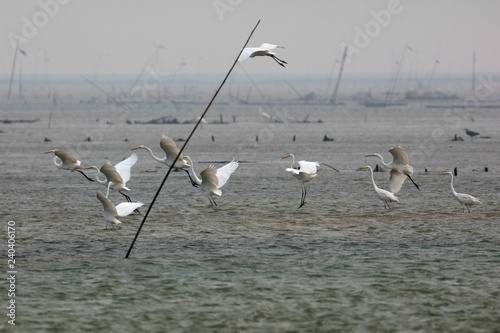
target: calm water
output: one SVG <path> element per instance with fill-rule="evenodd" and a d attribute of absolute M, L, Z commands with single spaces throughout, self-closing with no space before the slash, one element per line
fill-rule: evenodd
<path fill-rule="evenodd" d="M 87 181 L 77 173 L 56 170 L 51 156 L 42 152 L 57 148 L 74 153 L 86 165 L 101 165 L 108 160 L 115 163 L 130 155 L 130 149 L 144 143 L 160 156 L 159 140 L 162 134 L 185 139 L 194 125 L 126 125 L 125 120 L 149 120 L 166 114 L 152 107 L 133 112 L 109 109 L 53 111 L 48 129 L 48 111 L 2 112 L 3 118 L 41 118 L 38 123 L 2 125 L 0 134 L 2 158 L 2 241 L 6 244 L 6 221 L 15 220 L 17 228 L 17 330 L 35 332 L 124 331 L 209 332 L 318 332 L 347 331 L 492 332 L 500 330 L 500 201 L 498 116 L 495 110 L 480 110 L 469 113 L 415 108 L 395 109 L 331 108 L 287 106 L 265 111 L 293 121 L 309 116 L 310 123 L 265 124 L 256 107 L 215 106 L 210 111 L 207 121 L 216 121 L 221 113 L 228 125 L 207 124 L 198 130 L 184 152 L 193 158 L 198 173 L 211 163 L 240 159 L 241 165 L 226 186 L 216 208 L 210 206 L 207 198 L 190 184 L 184 173 L 171 173 L 143 229 L 129 259 L 123 258 L 167 169 L 150 158 L 144 150 L 138 150 L 139 160 L 132 170 L 130 198 L 146 203 L 140 213 L 124 217 L 120 228 L 105 230 L 102 207 L 94 194 L 105 187 Z M 372 188 L 369 172 L 357 171 L 360 166 L 377 164 L 378 160 L 363 155 L 378 152 L 390 161 L 388 149 L 400 143 L 408 151 L 420 192 L 408 180 L 398 195 L 402 201 L 386 211 Z M 280 158 L 292 152 L 297 158 L 328 163 L 339 169 L 339 173 L 323 166 L 315 180 L 309 184 L 306 205 L 299 210 L 301 184 L 284 170 L 292 162 Z M 455 180 L 455 190 L 479 197 L 485 203 L 466 214 L 450 192 L 448 176 L 438 174 L 456 166 L 460 174 Z M 183 106 L 166 111 L 183 121 L 196 117 L 203 107 Z M 476 138 L 472 143 L 462 130 L 465 126 L 490 138 Z M 378 186 L 387 189 L 388 172 L 374 174 Z M 109 198 L 117 204 L 125 199 L 114 191 Z M 455 133 L 465 138 L 463 142 L 450 141 Z M 2 304 L 7 305 L 6 289 L 0 292 Z M 336 139 L 332 142 L 321 142 L 324 134 Z M 11 329 L 4 315 L 0 327 Z M 5 255 L 1 266 L 7 272 Z"/>

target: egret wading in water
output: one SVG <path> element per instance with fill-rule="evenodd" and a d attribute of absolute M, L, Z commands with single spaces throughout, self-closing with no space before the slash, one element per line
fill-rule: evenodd
<path fill-rule="evenodd" d="M 107 186 L 107 190 L 106 197 L 108 197 L 110 188 L 118 192 L 124 196 L 128 202 L 132 201 L 129 196 L 125 192 L 131 191 L 125 184 L 130 180 L 131 174 L 131 169 L 134 164 L 138 161 L 138 157 L 134 152 L 131 156 L 115 165 L 111 164 L 108 160 L 100 169 L 95 166 L 86 169 L 92 169 L 96 170 L 95 178 L 101 185 Z M 106 179 L 99 179 L 99 173 L 103 173 Z"/>
<path fill-rule="evenodd" d="M 481 200 L 471 195 L 463 193 L 457 193 L 454 188 L 453 183 L 454 177 L 452 172 L 448 170 L 448 172 L 440 174 L 441 175 L 446 175 L 450 174 L 451 178 L 450 184 L 453 195 L 455 196 L 461 205 L 463 205 L 463 212 L 465 212 L 465 206 L 470 213 L 469 205 L 470 206 L 478 204 L 482 204 Z"/>
<path fill-rule="evenodd" d="M 112 228 L 115 224 L 117 225 L 122 223 L 118 220 L 117 217 L 124 217 L 130 214 L 135 210 L 144 204 L 140 202 L 124 202 L 119 204 L 115 206 L 101 191 L 97 191 L 96 196 L 98 200 L 102 203 L 103 207 L 103 215 L 105 220 L 106 226 L 106 230 L 108 222 L 112 224 Z"/>
<path fill-rule="evenodd" d="M 384 205 L 384 208 L 388 208 L 391 209 L 390 205 L 389 207 L 389 202 L 400 202 L 400 199 L 397 197 L 392 193 L 386 190 L 379 188 L 376 184 L 374 180 L 374 176 L 373 169 L 369 166 L 364 166 L 366 167 L 362 167 L 358 170 L 369 169 L 371 173 L 371 178 L 373 186 L 379 198 L 383 201 Z"/>
<path fill-rule="evenodd" d="M 277 48 L 285 48 L 282 46 L 272 44 L 264 43 L 257 47 L 250 47 L 244 48 L 238 60 L 240 62 L 258 56 L 269 56 L 281 66 L 284 67 L 287 62 L 283 60 L 276 57 L 276 53 L 270 51 Z"/>
<path fill-rule="evenodd" d="M 63 170 L 69 170 L 72 172 L 76 171 L 82 174 L 86 179 L 90 181 L 95 181 L 90 178 L 81 170 L 86 169 L 85 167 L 81 166 L 81 162 L 72 155 L 62 150 L 55 149 L 50 151 L 45 152 L 45 154 L 54 153 L 55 155 L 54 159 L 54 163 L 58 169 Z"/>
<path fill-rule="evenodd" d="M 166 165 L 170 166 L 174 164 L 174 168 L 179 169 L 185 171 L 188 175 L 193 186 L 198 186 L 191 177 L 188 170 L 191 166 L 182 154 L 179 157 L 174 163 L 174 161 L 180 150 L 172 139 L 165 135 L 163 135 L 160 141 L 160 146 L 165 153 L 165 157 L 162 158 L 155 156 L 150 148 L 143 145 L 141 145 L 135 148 L 132 148 L 132 150 L 143 149 L 147 150 L 152 158 L 158 162 Z"/>
<path fill-rule="evenodd" d="M 219 189 L 226 184 L 231 175 L 235 172 L 239 165 L 238 161 L 234 160 L 234 159 L 229 163 L 217 169 L 214 165 L 211 165 L 205 169 L 200 173 L 201 179 L 197 176 L 195 172 L 193 163 L 190 157 L 186 156 L 185 158 L 189 160 L 191 167 L 190 169 L 195 182 L 199 187 L 207 196 L 212 206 L 217 206 L 214 196 L 220 197 L 222 195 L 222 191 Z"/>
<path fill-rule="evenodd" d="M 292 163 L 290 167 L 285 169 L 286 171 L 291 173 L 294 177 L 301 181 L 302 190 L 302 194 L 300 206 L 297 208 L 299 209 L 305 204 L 305 200 L 307 192 L 305 185 L 306 182 L 309 182 L 317 176 L 317 171 L 320 166 L 319 162 L 311 162 L 303 160 L 298 162 L 300 168 L 295 169 L 293 165 L 295 164 L 295 157 L 292 153 L 288 155 L 283 157 L 282 159 L 289 158 L 287 157 L 292 157 Z"/>
<path fill-rule="evenodd" d="M 405 151 L 401 146 L 390 148 L 389 152 L 393 155 L 393 160 L 389 163 L 385 163 L 382 156 L 378 153 L 374 153 L 369 155 L 365 155 L 365 157 L 376 157 L 380 159 L 380 161 L 384 168 L 391 170 L 390 174 L 389 187 L 390 191 L 395 194 L 399 192 L 406 178 L 409 178 L 419 191 L 419 186 L 414 182 L 411 176 L 413 175 L 413 167 L 409 165 L 409 160 L 407 155 Z"/>

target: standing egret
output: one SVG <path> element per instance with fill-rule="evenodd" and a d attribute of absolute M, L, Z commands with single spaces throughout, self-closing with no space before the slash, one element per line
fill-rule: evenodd
<path fill-rule="evenodd" d="M 239 62 L 258 56 L 268 56 L 277 62 L 280 66 L 285 67 L 284 64 L 287 64 L 287 62 L 283 60 L 278 58 L 275 53 L 270 51 L 276 48 L 285 48 L 282 46 L 272 44 L 264 43 L 257 47 L 250 47 L 244 48 L 238 60 Z"/>
<path fill-rule="evenodd" d="M 395 194 L 399 192 L 407 176 L 412 182 L 419 191 L 419 186 L 415 183 L 411 177 L 413 174 L 413 168 L 409 164 L 409 160 L 407 155 L 405 151 L 401 146 L 390 148 L 389 152 L 393 155 L 393 161 L 389 163 L 385 163 L 382 156 L 380 154 L 376 153 L 368 155 L 365 155 L 365 157 L 370 157 L 374 156 L 379 158 L 384 168 L 392 170 L 391 171 L 389 183 L 389 188 L 391 192 Z"/>
<path fill-rule="evenodd" d="M 379 188 L 376 184 L 374 180 L 374 177 L 373 170 L 370 166 L 367 166 L 359 168 L 360 170 L 365 169 L 369 169 L 371 173 L 371 178 L 373 185 L 374 188 L 379 198 L 382 200 L 384 204 L 384 208 L 389 208 L 390 210 L 389 202 L 400 202 L 400 199 L 397 197 L 392 193 L 386 190 L 382 189 Z"/>
<path fill-rule="evenodd" d="M 106 230 L 107 228 L 107 223 L 117 224 L 117 225 L 122 223 L 116 217 L 124 217 L 130 214 L 135 210 L 144 204 L 140 202 L 124 202 L 119 204 L 115 206 L 101 191 L 97 191 L 96 198 L 102 203 L 103 207 L 103 214 L 106 224 Z"/>
<path fill-rule="evenodd" d="M 170 166 L 173 164 L 176 157 L 179 153 L 180 149 L 176 145 L 174 141 L 170 137 L 163 135 L 160 141 L 160 146 L 163 150 L 166 156 L 162 158 L 155 156 L 150 148 L 143 145 L 141 145 L 135 148 L 132 148 L 132 150 L 143 149 L 147 150 L 152 158 L 158 162 Z M 198 186 L 193 180 L 190 175 L 188 170 L 191 166 L 187 161 L 183 155 L 181 154 L 177 160 L 175 161 L 174 168 L 183 170 L 187 173 L 190 179 L 192 184 L 196 187 Z"/>
<path fill-rule="evenodd" d="M 453 185 L 453 178 L 454 180 L 453 173 L 450 171 L 446 172 L 439 175 L 445 175 L 449 174 L 451 176 L 451 180 L 450 184 L 453 195 L 456 197 L 460 204 L 464 206 L 463 208 L 463 212 L 465 212 L 465 207 L 467 208 L 470 213 L 470 211 L 469 206 L 478 204 L 482 204 L 481 200 L 475 197 L 468 194 L 462 193 L 457 193 L 454 188 Z"/>
<path fill-rule="evenodd" d="M 317 170 L 321 165 L 317 162 L 311 162 L 303 160 L 298 162 L 300 168 L 296 169 L 293 166 L 295 162 L 295 157 L 292 153 L 282 158 L 283 159 L 290 157 L 292 157 L 292 163 L 290 167 L 285 169 L 286 171 L 291 173 L 294 177 L 301 181 L 302 189 L 301 205 L 297 208 L 299 209 L 305 204 L 305 200 L 307 192 L 305 185 L 306 182 L 309 182 L 317 176 Z"/>
<path fill-rule="evenodd" d="M 45 154 L 54 153 L 55 155 L 54 159 L 54 163 L 58 169 L 65 170 L 69 170 L 72 172 L 76 171 L 80 173 L 86 177 L 88 181 L 93 181 L 93 179 L 89 178 L 81 169 L 87 169 L 81 166 L 81 162 L 72 155 L 62 150 L 55 149 L 50 151 L 45 152 Z"/>
<path fill-rule="evenodd" d="M 212 206 L 218 206 L 213 196 L 215 195 L 220 197 L 222 195 L 222 191 L 219 189 L 226 184 L 231 175 L 231 174 L 235 172 L 239 165 L 238 161 L 234 160 L 234 159 L 229 163 L 217 169 L 214 165 L 211 165 L 205 169 L 200 173 L 201 179 L 197 176 L 194 170 L 194 165 L 190 157 L 186 156 L 185 158 L 188 159 L 191 166 L 191 171 L 193 175 L 194 180 L 199 187 L 207 196 Z"/>
<path fill-rule="evenodd" d="M 134 152 L 131 156 L 115 165 L 108 161 L 99 169 L 95 166 L 86 169 L 93 169 L 97 171 L 95 178 L 99 183 L 108 187 L 108 191 L 105 196 L 108 197 L 109 192 L 109 188 L 113 189 L 121 194 L 126 198 L 128 202 L 132 202 L 130 198 L 125 192 L 131 191 L 125 184 L 130 180 L 132 166 L 138 161 L 138 157 Z M 105 180 L 99 178 L 99 172 L 104 174 L 106 178 Z"/>

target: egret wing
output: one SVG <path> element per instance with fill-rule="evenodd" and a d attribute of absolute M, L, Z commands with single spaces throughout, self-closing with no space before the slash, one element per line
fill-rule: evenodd
<path fill-rule="evenodd" d="M 264 43 L 260 45 L 259 49 L 263 49 L 272 50 L 279 47 L 279 48 L 283 48 L 283 47 L 278 45 L 266 43 Z"/>
<path fill-rule="evenodd" d="M 239 58 L 238 57 L 238 61 L 244 61 L 250 58 L 251 55 L 255 52 L 260 50 L 259 48 L 251 47 L 247 48 L 244 48 Z"/>
<path fill-rule="evenodd" d="M 138 158 L 138 157 L 134 152 L 131 156 L 117 164 L 115 166 L 116 171 L 118 172 L 123 180 L 124 184 L 130 180 L 131 171 L 131 167 L 137 162 Z"/>
<path fill-rule="evenodd" d="M 114 205 L 102 192 L 98 191 L 97 190 L 96 196 L 98 200 L 102 203 L 103 207 L 104 210 L 109 212 L 112 215 L 116 216 L 118 214 Z"/>
<path fill-rule="evenodd" d="M 125 183 L 123 179 L 116 169 L 111 163 L 112 162 L 107 161 L 100 169 L 100 172 L 104 174 L 106 177 L 108 182 Z"/>
<path fill-rule="evenodd" d="M 219 188 L 219 180 L 217 176 L 217 170 L 214 165 L 210 165 L 210 166 L 201 172 L 200 175 L 202 179 L 202 186 L 211 190 L 215 190 Z"/>
<path fill-rule="evenodd" d="M 178 154 L 180 150 L 176 145 L 174 141 L 169 137 L 165 135 L 163 135 L 161 140 L 160 142 L 160 146 L 164 151 L 167 157 L 167 160 L 172 161 L 174 161 L 175 158 Z M 181 155 L 179 156 L 179 160 L 181 161 L 185 158 Z"/>
<path fill-rule="evenodd" d="M 397 146 L 390 149 L 389 152 L 392 154 L 393 158 L 393 163 L 404 166 L 409 164 L 409 160 L 407 155 L 405 151 L 401 146 Z"/>
<path fill-rule="evenodd" d="M 72 155 L 62 150 L 55 150 L 54 153 L 57 156 L 66 164 L 75 164 L 80 165 L 80 161 L 79 161 Z"/>
<path fill-rule="evenodd" d="M 238 161 L 235 161 L 234 158 L 231 162 L 217 169 L 216 175 L 218 179 L 218 187 L 216 188 L 220 188 L 224 186 L 230 177 L 232 173 L 234 173 L 236 169 L 237 169 L 239 165 Z"/>
<path fill-rule="evenodd" d="M 398 193 L 407 177 L 405 174 L 393 169 L 392 169 L 390 173 L 389 188 L 392 193 Z"/>
<path fill-rule="evenodd" d="M 317 170 L 320 166 L 321 165 L 317 162 L 311 162 L 302 160 L 298 162 L 300 168 L 300 172 L 304 172 L 306 173 L 313 174 L 317 173 Z"/>
<path fill-rule="evenodd" d="M 122 217 L 126 216 L 130 214 L 135 210 L 140 207 L 144 204 L 140 202 L 133 202 L 135 203 L 129 202 L 124 202 L 122 203 L 121 203 L 116 206 L 117 216 Z"/>

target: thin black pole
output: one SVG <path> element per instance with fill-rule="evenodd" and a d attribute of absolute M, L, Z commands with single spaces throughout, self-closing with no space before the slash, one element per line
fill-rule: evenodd
<path fill-rule="evenodd" d="M 260 22 L 260 19 L 251 32 L 246 41 L 224 79 L 217 90 L 201 116 L 183 145 L 180 150 L 174 161 L 178 161 L 177 160 L 182 153 L 185 147 L 189 141 L 200 124 L 202 120 L 208 111 L 219 92 L 222 88 L 236 64 L 243 50 L 247 45 L 250 39 Z M 132 242 L 127 253 L 125 258 L 128 258 L 133 247 L 144 224 L 159 194 L 163 186 L 172 170 L 175 162 L 169 167 L 168 171 L 158 189 L 142 221 Z"/>

